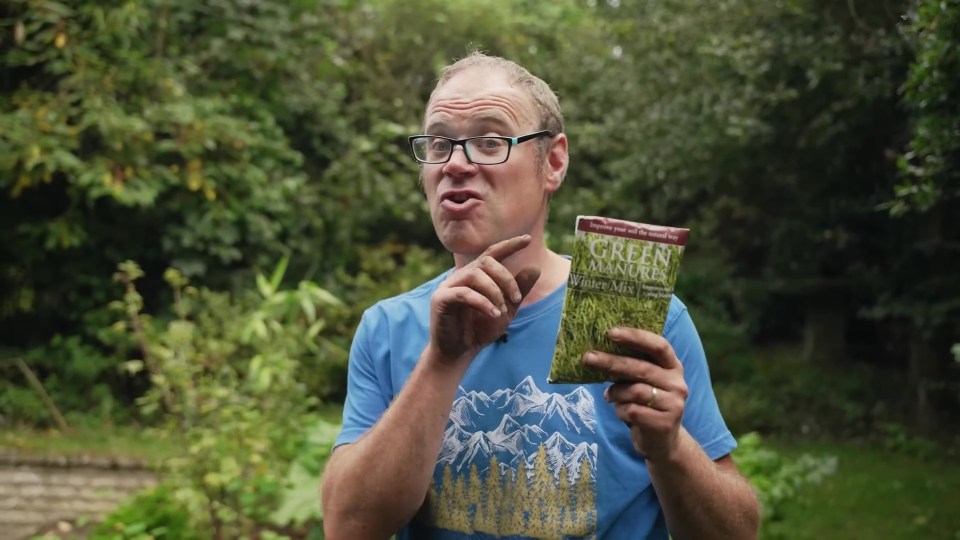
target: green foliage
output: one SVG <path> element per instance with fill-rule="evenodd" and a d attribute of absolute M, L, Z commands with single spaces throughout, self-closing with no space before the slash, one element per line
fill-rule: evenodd
<path fill-rule="evenodd" d="M 407 291 L 434 277 L 450 266 L 451 261 L 448 254 L 441 255 L 434 251 L 417 246 L 388 241 L 374 245 L 358 247 L 354 255 L 356 260 L 353 264 L 337 269 L 327 281 L 328 288 L 337 289 L 346 309 L 344 316 L 329 327 L 330 342 L 337 352 L 326 361 L 312 366 L 300 377 L 317 397 L 334 402 L 342 402 L 345 396 L 347 369 L 347 355 L 355 328 L 359 323 L 363 311 L 378 301 Z"/>
<path fill-rule="evenodd" d="M 158 539 L 181 540 L 199 540 L 203 537 L 192 528 L 189 514 L 185 507 L 175 498 L 173 488 L 166 484 L 162 484 L 127 501 L 98 525 L 89 536 L 89 540 L 147 540 Z"/>
<path fill-rule="evenodd" d="M 885 423 L 880 426 L 883 437 L 883 447 L 892 452 L 923 459 L 930 459 L 937 455 L 941 449 L 931 440 L 921 436 L 916 435 L 907 428 L 901 424 L 892 422 Z"/>
<path fill-rule="evenodd" d="M 874 370 L 863 364 L 846 363 L 842 367 L 822 366 L 813 367 L 804 362 L 796 349 L 758 349 L 737 363 L 745 363 L 734 372 L 727 372 L 715 379 L 715 392 L 726 422 L 735 433 L 754 431 L 791 437 L 821 437 L 829 435 L 841 437 L 862 437 L 879 435 L 885 422 L 905 421 L 906 404 L 902 392 L 902 380 L 895 374 Z"/>
<path fill-rule="evenodd" d="M 164 323 L 146 315 L 135 283 L 144 273 L 132 262 L 122 263 L 116 277 L 127 287 L 123 299 L 112 306 L 126 315 L 113 329 L 130 335 L 137 347 L 140 358 L 127 361 L 123 367 L 131 372 L 146 371 L 153 386 L 138 402 L 142 413 L 160 415 L 159 435 L 171 440 L 183 451 L 164 462 L 164 470 L 177 496 L 187 504 L 192 520 L 207 539 L 245 537 L 269 523 L 282 500 L 291 464 L 310 442 L 306 430 L 318 421 L 311 411 L 316 402 L 298 376 L 303 358 L 326 358 L 331 346 L 322 333 L 330 315 L 336 313 L 341 301 L 313 283 L 303 282 L 293 291 L 279 287 L 287 264 L 283 260 L 269 278 L 258 274 L 259 298 L 242 297 L 191 287 L 185 276 L 171 269 L 163 276 L 173 289 L 175 318 Z"/>
<path fill-rule="evenodd" d="M 694 321 L 708 357 L 712 380 L 716 382 L 734 381 L 749 377 L 754 371 L 750 361 L 750 352 L 749 330 L 753 325 L 750 319 L 754 312 L 749 309 L 751 302 L 745 298 L 740 285 L 730 271 L 730 266 L 719 263 L 716 258 L 701 248 L 685 250 L 682 270 L 679 274 L 675 290 L 687 307 Z"/>
<path fill-rule="evenodd" d="M 893 224 L 882 272 L 893 284 L 882 291 L 876 304 L 867 312 L 870 316 L 901 321 L 913 332 L 914 372 L 929 380 L 941 379 L 947 356 L 937 354 L 934 360 L 919 351 L 933 349 L 955 342 L 958 331 L 955 322 L 960 310 L 960 286 L 950 265 L 956 258 L 958 250 L 954 239 L 960 235 L 960 218 L 954 210 L 960 195 L 960 78 L 960 52 L 957 47 L 960 37 L 960 2 L 920 0 L 907 14 L 901 30 L 913 54 L 908 76 L 904 84 L 903 105 L 910 113 L 909 140 L 905 152 L 898 161 L 900 176 L 894 191 L 895 197 L 879 207 L 890 211 Z"/>
<path fill-rule="evenodd" d="M 227 58 L 246 62 L 274 44 L 254 41 L 239 54 L 212 46 L 236 30 L 215 24 L 203 33 L 191 32 L 202 17 L 221 21 L 243 19 L 246 9 L 227 1 L 203 8 L 158 1 L 129 4 L 81 4 L 74 8 L 53 2 L 13 2 L 2 22 L 22 29 L 21 36 L 2 58 L 2 65 L 16 76 L 3 85 L 11 100 L 0 115 L 0 187 L 8 194 L 3 206 L 13 226 L 6 228 L 4 246 L 17 256 L 3 274 L 32 291 L 33 302 L 21 301 L 18 308 L 41 313 L 96 273 L 64 279 L 56 265 L 67 258 L 90 257 L 92 269 L 117 263 L 110 258 L 133 256 L 152 261 L 174 261 L 192 275 L 244 261 L 260 263 L 284 248 L 283 233 L 294 223 L 295 195 L 304 185 L 300 154 L 293 150 L 270 107 L 258 106 L 253 80 L 232 80 L 239 89 L 225 93 L 219 79 L 208 80 L 208 66 L 233 73 Z M 284 77 L 283 70 L 260 70 L 243 67 L 248 76 Z M 82 310 L 66 316 L 71 321 L 92 305 L 76 299 L 74 305 Z M 288 39 L 302 27 L 279 34 Z M 288 9 L 275 14 L 296 17 Z M 254 32 L 278 31 L 254 26 Z M 274 21 L 281 28 L 290 20 Z M 46 265 L 55 267 L 37 274 Z"/>
<path fill-rule="evenodd" d="M 275 524 L 286 527 L 293 526 L 300 528 L 312 523 L 312 528 L 319 528 L 323 518 L 320 496 L 320 480 L 324 466 L 332 451 L 335 440 L 342 426 L 319 419 L 307 431 L 304 443 L 295 460 L 291 463 L 286 479 L 286 489 L 282 492 L 279 506 L 271 518 Z"/>
<path fill-rule="evenodd" d="M 330 345 L 345 350 L 359 306 L 392 289 L 356 275 L 378 245 L 437 247 L 403 136 L 418 131 L 437 69 L 473 46 L 517 60 L 550 83 L 562 99 L 572 149 L 568 180 L 552 201 L 550 237 L 563 240 L 577 214 L 596 214 L 689 227 L 691 266 L 691 307 L 704 331 L 709 353 L 736 374 L 748 369 L 739 351 L 744 340 L 797 338 L 811 292 L 828 290 L 841 300 L 844 318 L 870 327 L 856 338 L 872 363 L 904 366 L 906 358 L 926 358 L 914 387 L 939 379 L 950 362 L 940 345 L 956 343 L 957 282 L 951 273 L 960 226 L 953 208 L 957 195 L 957 2 L 883 0 L 866 10 L 853 3 L 818 0 L 658 0 L 647 2 L 530 2 L 403 0 L 305 2 L 221 0 L 200 3 L 13 0 L 0 7 L 0 340 L 25 352 L 58 402 L 73 410 L 116 415 L 143 387 L 115 374 L 99 333 L 112 292 L 107 277 L 119 260 L 139 260 L 149 272 L 139 286 L 147 312 L 164 317 L 162 269 L 174 265 L 198 285 L 236 291 L 282 256 L 290 257 L 289 275 L 323 284 L 346 300 L 351 313 L 326 327 Z M 17 379 L 3 388 L 6 415 L 37 423 L 43 416 Z M 343 364 L 332 360 L 304 374 L 320 396 L 342 396 Z M 55 334 L 71 342 L 54 353 L 44 349 Z M 918 346 L 904 346 L 901 327 Z M 402 269 L 404 255 L 387 255 Z M 102 388 L 92 401 L 84 389 Z M 75 389 L 64 382 L 81 373 Z"/>
<path fill-rule="evenodd" d="M 410 290 L 452 266 L 452 258 L 446 253 L 441 254 L 435 251 L 414 245 L 388 241 L 372 245 L 358 247 L 356 251 L 357 263 L 352 267 L 338 269 L 331 281 L 342 289 L 344 302 L 354 307 L 353 314 L 356 323 L 363 311 L 378 301 Z"/>
<path fill-rule="evenodd" d="M 29 349 L 22 355 L 23 361 L 36 373 L 46 374 L 43 382 L 46 392 L 58 397 L 55 403 L 71 423 L 82 417 L 79 410 L 107 420 L 120 421 L 129 419 L 129 415 L 113 395 L 112 386 L 118 384 L 120 378 L 113 371 L 116 361 L 100 349 L 91 345 L 80 336 L 68 336 L 54 335 L 48 344 Z M 38 426 L 54 426 L 54 420 L 35 391 L 26 384 L 22 373 L 12 365 L 0 366 L 0 371 L 10 375 L 0 378 L 0 414 L 24 424 Z M 78 387 L 84 388 L 82 394 L 73 390 Z"/>
<path fill-rule="evenodd" d="M 738 468 L 748 479 L 754 487 L 761 502 L 763 522 L 768 523 L 782 519 L 781 511 L 783 504 L 796 496 L 798 488 L 806 485 L 820 483 L 827 476 L 835 473 L 838 459 L 834 456 L 817 456 L 805 454 L 795 459 L 787 459 L 775 451 L 761 445 L 761 437 L 754 431 L 738 438 L 738 447 L 734 453 Z"/>
<path fill-rule="evenodd" d="M 302 154 L 293 148 L 288 131 L 296 111 L 310 111 L 296 120 L 330 126 L 320 119 L 336 110 L 335 95 L 321 85 L 304 84 L 304 66 L 313 74 L 330 67 L 328 23 L 303 3 L 218 1 L 198 5 L 157 0 L 134 3 L 14 1 L 0 8 L 2 39 L 0 91 L 0 239 L 0 341 L 29 350 L 57 333 L 82 339 L 85 359 L 98 357 L 95 333 L 110 295 L 109 273 L 118 262 L 131 257 L 156 270 L 173 264 L 207 283 L 224 284 L 235 267 L 264 266 L 286 251 L 305 252 L 311 244 L 300 196 L 308 185 Z M 89 385 L 106 383 L 122 400 L 137 396 L 140 388 L 121 385 L 101 349 L 97 362 L 38 348 L 38 375 L 48 384 L 57 402 L 74 411 L 97 412 L 80 401 L 99 406 L 103 393 L 90 400 Z M 142 286 L 148 304 L 155 304 L 162 288 L 157 278 Z M 61 382 L 80 369 L 90 370 L 67 389 Z"/>
<path fill-rule="evenodd" d="M 960 79 L 956 75 L 960 70 L 960 51 L 957 47 L 960 37 L 960 2 L 953 0 L 942 1 L 920 0 L 909 14 L 908 20 L 903 29 L 916 54 L 905 87 L 904 101 L 912 110 L 912 137 L 907 151 L 899 162 L 903 182 L 896 187 L 897 198 L 890 205 L 891 213 L 901 215 L 911 210 L 925 212 L 955 200 L 960 196 L 957 186 L 960 181 L 960 104 Z"/>
<path fill-rule="evenodd" d="M 18 378 L 12 376 L 4 378 L 0 390 L 0 415 L 6 418 L 15 418 L 22 422 L 37 425 L 53 424 L 53 420 L 39 395 L 25 383 L 17 384 Z M 13 366 L 9 366 L 4 371 L 14 372 Z"/>

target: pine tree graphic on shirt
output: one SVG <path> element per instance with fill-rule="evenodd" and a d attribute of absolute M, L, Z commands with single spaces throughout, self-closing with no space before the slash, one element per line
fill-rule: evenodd
<path fill-rule="evenodd" d="M 596 489 L 597 444 L 588 440 L 596 428 L 594 399 L 582 386 L 567 394 L 542 392 L 528 376 L 516 388 L 499 390 L 491 394 L 460 389 L 451 411 L 439 457 L 438 474 L 431 489 L 426 520 L 435 527 L 467 534 L 478 532 L 494 536 L 525 536 L 537 538 L 591 538 L 597 530 Z"/>

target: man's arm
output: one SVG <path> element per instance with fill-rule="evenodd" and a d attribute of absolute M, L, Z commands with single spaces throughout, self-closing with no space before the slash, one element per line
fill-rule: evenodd
<path fill-rule="evenodd" d="M 727 539 L 756 538 L 759 525 L 759 508 L 756 496 L 751 486 L 739 472 L 732 458 L 728 455 L 712 462 L 696 441 L 684 429 L 674 455 L 661 461 L 647 460 L 648 470 L 665 514 L 669 531 L 674 539 Z"/>
<path fill-rule="evenodd" d="M 616 413 L 629 427 L 635 449 L 645 458 L 650 476 L 664 512 L 671 535 L 678 540 L 719 538 L 726 539 L 756 538 L 759 526 L 759 505 L 751 487 L 739 473 L 729 455 L 713 462 L 681 423 L 688 395 L 683 366 L 670 343 L 660 335 L 633 328 L 613 328 L 608 334 L 613 341 L 639 352 L 649 360 L 644 360 L 597 351 L 588 351 L 582 360 L 586 366 L 606 372 L 611 380 L 618 381 L 607 389 L 605 398 L 614 405 Z"/>
<path fill-rule="evenodd" d="M 342 446 L 335 450 L 325 469 L 323 489 L 324 523 L 327 537 L 333 539 L 345 538 L 361 540 L 387 538 L 405 525 L 422 505 L 434 471 L 444 429 L 459 382 L 468 364 L 450 364 L 439 360 L 428 346 L 403 389 L 375 426 L 355 443 Z"/>
<path fill-rule="evenodd" d="M 460 381 L 476 354 L 502 334 L 539 277 L 539 269 L 526 268 L 514 276 L 500 262 L 530 244 L 531 236 L 525 235 L 495 244 L 474 261 L 452 273 L 431 296 L 430 340 L 410 378 L 380 419 L 355 443 L 338 447 L 325 468 L 323 491 L 324 526 L 327 538 L 356 540 L 388 538 L 412 519 L 426 497 L 442 441 L 443 433 Z"/>

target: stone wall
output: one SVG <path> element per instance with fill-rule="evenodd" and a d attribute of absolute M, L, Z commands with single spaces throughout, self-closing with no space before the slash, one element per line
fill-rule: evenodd
<path fill-rule="evenodd" d="M 59 521 L 74 521 L 81 518 L 96 522 L 111 512 L 124 500 L 139 491 L 156 483 L 156 475 L 136 460 L 85 456 L 65 457 L 40 457 L 0 451 L 0 540 L 21 540 Z"/>

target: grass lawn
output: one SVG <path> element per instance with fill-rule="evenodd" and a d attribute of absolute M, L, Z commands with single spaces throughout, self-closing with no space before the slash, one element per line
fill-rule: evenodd
<path fill-rule="evenodd" d="M 54 429 L 44 430 L 17 428 L 0 428 L 0 450 L 10 450 L 29 455 L 87 455 L 103 457 L 124 457 L 140 459 L 150 463 L 157 463 L 165 458 L 176 454 L 176 442 L 151 434 L 150 430 L 126 426 L 100 426 L 93 424 L 86 424 L 71 427 L 70 432 L 64 433 Z M 318 413 L 322 418 L 331 422 L 339 423 L 341 419 L 342 407 L 338 405 L 325 405 L 320 406 Z"/>
<path fill-rule="evenodd" d="M 783 521 L 765 525 L 763 538 L 806 539 L 931 539 L 960 540 L 960 460 L 955 455 L 923 460 L 861 443 L 844 442 L 822 443 L 786 443 L 767 438 L 766 443 L 786 456 L 795 456 L 803 453 L 836 455 L 838 459 L 837 472 L 818 485 L 804 486 L 796 498 L 786 505 Z"/>
<path fill-rule="evenodd" d="M 64 433 L 56 430 L 38 430 L 18 428 L 7 428 L 0 430 L 0 449 L 10 450 L 29 455 L 88 455 L 102 457 L 123 457 L 140 459 L 152 464 L 173 453 L 172 443 L 161 439 L 140 428 L 111 426 L 77 426 Z"/>

